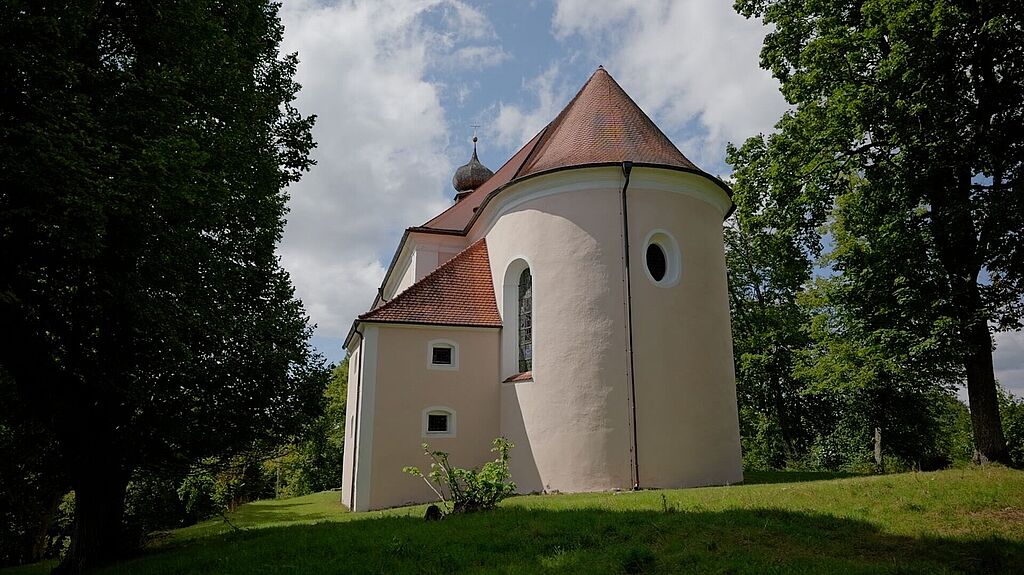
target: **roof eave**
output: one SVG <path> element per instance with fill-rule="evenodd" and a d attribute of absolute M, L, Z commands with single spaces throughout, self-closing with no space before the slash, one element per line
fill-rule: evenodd
<path fill-rule="evenodd" d="M 621 166 L 624 162 L 596 162 L 557 167 L 529 174 L 512 180 L 490 192 L 483 200 L 467 225 L 460 233 L 465 236 L 473 227 L 486 206 L 499 194 L 513 185 L 537 177 L 569 170 L 602 167 L 612 167 Z M 724 216 L 723 221 L 731 215 L 735 208 L 735 204 L 731 202 L 733 193 L 730 187 L 723 181 L 697 168 L 692 168 L 662 164 L 642 162 L 634 162 L 632 166 L 664 169 L 694 174 L 706 178 L 726 192 L 730 200 L 731 207 Z"/>
<path fill-rule="evenodd" d="M 401 325 L 432 326 L 443 327 L 487 328 L 498 329 L 503 327 L 499 324 L 468 323 L 454 322 L 419 321 L 407 320 L 392 320 L 370 319 L 361 319 L 356 322 L 380 324 Z"/>

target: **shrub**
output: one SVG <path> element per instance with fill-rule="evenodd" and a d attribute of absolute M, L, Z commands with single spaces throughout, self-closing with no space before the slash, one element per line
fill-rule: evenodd
<path fill-rule="evenodd" d="M 515 446 L 502 436 L 492 442 L 492 452 L 498 453 L 498 458 L 485 464 L 478 470 L 453 467 L 450 463 L 448 453 L 441 451 L 432 451 L 427 443 L 422 444 L 425 455 L 431 459 L 431 471 L 425 475 L 416 467 L 404 467 L 403 472 L 423 479 L 437 495 L 445 508 L 446 513 L 462 513 L 494 508 L 500 500 L 515 494 L 516 486 L 510 479 L 510 473 L 508 467 L 509 451 Z"/>
<path fill-rule="evenodd" d="M 1024 398 L 1019 398 L 1008 392 L 1001 390 L 1000 398 L 1001 406 L 1002 424 L 1010 458 L 1010 465 L 1017 468 L 1024 468 Z"/>

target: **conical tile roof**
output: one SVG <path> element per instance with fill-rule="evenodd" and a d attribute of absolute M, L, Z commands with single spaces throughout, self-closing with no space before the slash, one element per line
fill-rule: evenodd
<path fill-rule="evenodd" d="M 588 164 L 630 161 L 634 162 L 697 169 L 625 92 L 603 67 L 599 67 L 575 97 L 547 127 L 543 136 L 517 174 L 517 178 L 558 168 Z"/>
<path fill-rule="evenodd" d="M 642 164 L 681 168 L 706 175 L 679 151 L 669 139 L 639 107 L 603 67 L 599 67 L 559 115 L 521 149 L 492 176 L 462 200 L 423 225 L 420 229 L 462 230 L 471 223 L 477 209 L 489 195 L 511 182 L 537 173 L 576 166 L 618 163 L 626 161 Z"/>

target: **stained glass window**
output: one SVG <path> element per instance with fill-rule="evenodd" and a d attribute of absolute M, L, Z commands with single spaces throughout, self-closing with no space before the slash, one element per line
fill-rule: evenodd
<path fill-rule="evenodd" d="M 528 267 L 522 273 L 519 280 L 519 323 L 518 327 L 519 367 L 520 374 L 532 370 L 532 273 Z"/>

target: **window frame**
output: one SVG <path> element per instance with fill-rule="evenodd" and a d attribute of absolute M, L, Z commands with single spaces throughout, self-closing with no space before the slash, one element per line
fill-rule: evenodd
<path fill-rule="evenodd" d="M 649 281 L 657 287 L 666 288 L 673 287 L 680 282 L 682 274 L 682 263 L 679 245 L 674 236 L 664 229 L 654 229 L 649 232 L 644 241 L 642 251 L 643 270 Z M 665 273 L 660 280 L 653 277 L 647 261 L 647 251 L 653 244 L 659 247 L 665 259 Z"/>
<path fill-rule="evenodd" d="M 443 438 L 456 438 L 457 418 L 455 410 L 447 406 L 431 406 L 422 410 L 421 415 L 421 434 L 424 439 Z M 429 431 L 429 420 L 431 415 L 443 415 L 447 416 L 447 430 L 443 432 Z"/>
<path fill-rule="evenodd" d="M 431 339 L 427 345 L 427 368 L 432 370 L 451 371 L 459 371 L 459 346 L 457 342 L 447 339 Z M 440 347 L 451 349 L 451 362 L 447 364 L 434 363 L 434 349 Z"/>
<path fill-rule="evenodd" d="M 537 270 L 531 257 L 520 253 L 509 257 L 505 264 L 502 278 L 499 310 L 502 318 L 499 380 L 509 385 L 521 385 L 533 383 L 536 377 L 538 366 L 542 366 L 542 360 L 543 350 L 534 345 L 532 351 L 532 363 L 529 378 L 520 378 L 513 382 L 509 379 L 521 375 L 519 368 L 519 280 L 524 270 L 528 268 L 531 274 L 533 286 L 531 305 L 533 313 L 531 329 L 531 340 L 535 345 L 538 332 L 538 322 L 542 321 L 535 312 L 542 306 L 543 293 L 538 293 L 538 280 Z"/>

